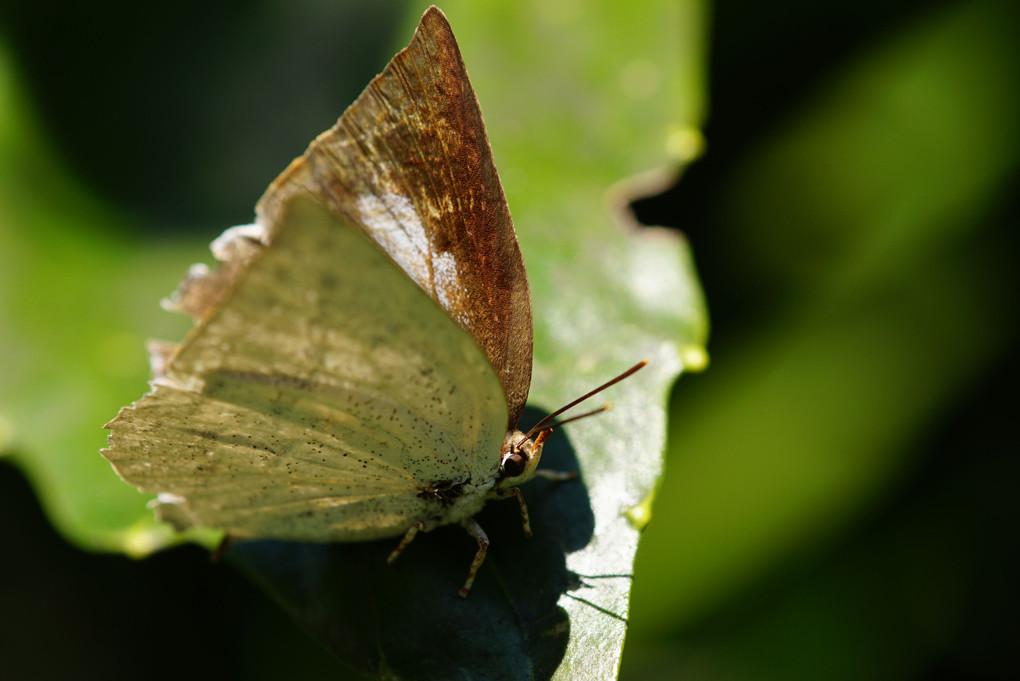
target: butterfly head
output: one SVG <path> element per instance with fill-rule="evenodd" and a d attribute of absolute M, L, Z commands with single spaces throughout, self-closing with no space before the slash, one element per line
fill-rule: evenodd
<path fill-rule="evenodd" d="M 610 407 L 606 405 L 579 415 L 557 421 L 556 417 L 583 401 L 628 377 L 645 366 L 648 361 L 642 361 L 621 374 L 543 418 L 526 433 L 515 430 L 508 431 L 501 449 L 496 489 L 506 490 L 526 482 L 535 476 L 541 456 L 543 445 L 556 427 L 605 411 Z"/>
<path fill-rule="evenodd" d="M 502 488 L 510 488 L 524 483 L 534 477 L 540 460 L 544 442 L 552 430 L 544 430 L 531 437 L 519 431 L 514 430 L 508 433 L 501 448 L 497 487 Z"/>

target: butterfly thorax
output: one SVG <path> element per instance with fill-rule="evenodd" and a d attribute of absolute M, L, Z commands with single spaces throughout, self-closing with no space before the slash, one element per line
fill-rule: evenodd
<path fill-rule="evenodd" d="M 427 529 L 466 520 L 481 511 L 489 499 L 506 497 L 512 488 L 522 484 L 534 477 L 541 456 L 542 446 L 527 438 L 524 433 L 515 430 L 508 432 L 501 447 L 500 464 L 495 477 L 480 482 L 459 480 L 437 480 L 420 489 L 418 497 L 434 508 L 426 525 Z"/>
<path fill-rule="evenodd" d="M 426 521 L 426 531 L 442 525 L 461 522 L 480 512 L 494 491 L 495 481 L 491 479 L 478 484 L 471 482 L 437 481 L 419 491 L 418 497 L 427 502 L 430 509 L 430 516 Z"/>

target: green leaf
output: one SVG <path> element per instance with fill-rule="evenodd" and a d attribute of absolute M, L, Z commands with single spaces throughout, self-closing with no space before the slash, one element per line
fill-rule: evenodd
<path fill-rule="evenodd" d="M 668 390 L 685 365 L 702 366 L 707 322 L 688 249 L 677 233 L 628 225 L 621 207 L 626 194 L 663 185 L 697 152 L 700 115 L 700 4 L 563 3 L 529 12 L 524 6 L 453 2 L 444 8 L 457 35 L 479 97 L 529 272 L 534 303 L 536 360 L 531 405 L 549 412 L 643 358 L 651 362 L 645 370 L 612 390 L 613 411 L 562 429 L 546 447 L 546 467 L 581 471 L 581 483 L 534 482 L 525 488 L 536 536 L 524 541 L 514 504 L 495 504 L 478 517 L 492 540 L 489 557 L 468 600 L 455 597 L 475 546 L 458 528 L 443 529 L 417 539 L 391 569 L 383 561 L 394 542 L 321 547 L 279 542 L 254 542 L 233 547 L 228 557 L 268 590 L 314 636 L 354 667 L 393 678 L 433 678 L 437 676 L 612 677 L 618 668 L 626 626 L 633 556 L 662 467 Z M 181 338 L 186 321 L 161 312 L 155 304 L 199 255 L 194 244 L 135 245 L 114 228 L 126 220 L 94 204 L 70 183 L 50 182 L 44 197 L 14 181 L 35 164 L 50 177 L 65 178 L 27 123 L 30 117 L 14 109 L 0 121 L 3 220 L 14 228 L 0 232 L 0 348 L 15 361 L 0 379 L 0 416 L 7 422 L 18 463 L 28 472 L 56 526 L 79 545 L 142 553 L 168 540 L 153 524 L 143 496 L 119 481 L 95 451 L 103 444 L 102 424 L 142 393 L 145 337 Z M 17 96 L 3 98 L 16 109 Z"/>
<path fill-rule="evenodd" d="M 536 482 L 524 487 L 536 536 L 524 541 L 515 504 L 494 504 L 478 517 L 493 543 L 477 584 L 465 602 L 455 595 L 474 551 L 474 542 L 458 527 L 445 528 L 415 541 L 392 569 L 383 563 L 394 542 L 326 547 L 271 542 L 247 543 L 233 548 L 230 555 L 313 635 L 358 669 L 389 678 L 450 678 L 463 673 L 482 678 L 613 678 L 618 668 L 626 626 L 634 552 L 662 466 L 666 400 L 685 359 L 700 368 L 708 325 L 690 257 L 678 234 L 623 224 L 609 209 L 613 186 L 644 171 L 678 169 L 677 140 L 698 139 L 692 130 L 701 102 L 691 91 L 697 70 L 696 45 L 680 40 L 679 27 L 697 24 L 692 4 L 666 18 L 660 8 L 577 6 L 571 16 L 536 16 L 508 5 L 495 10 L 464 2 L 445 6 L 480 101 L 529 272 L 535 317 L 536 358 L 531 403 L 551 412 L 639 359 L 650 359 L 649 367 L 612 390 L 613 411 L 558 432 L 547 446 L 542 467 L 581 471 L 582 484 Z M 521 422 L 525 427 L 542 416 L 529 410 Z M 645 91 L 627 79 L 641 78 Z"/>
<path fill-rule="evenodd" d="M 112 477 L 109 465 L 93 454 L 106 442 L 101 427 L 118 404 L 134 400 L 149 368 L 142 349 L 148 335 L 180 337 L 189 323 L 161 312 L 155 303 L 171 289 L 199 248 L 175 243 L 143 245 L 130 241 L 125 218 L 89 197 L 57 162 L 33 122 L 5 53 L 0 49 L 0 284 L 0 350 L 3 356 L 0 382 L 0 444 L 31 478 L 54 525 L 70 540 L 85 548 L 146 552 L 152 548 L 134 544 L 140 538 L 150 537 L 155 524 L 145 509 L 146 498 Z"/>
<path fill-rule="evenodd" d="M 612 678 L 618 668 L 629 607 L 630 576 L 639 533 L 631 519 L 646 509 L 662 469 L 668 393 L 686 353 L 697 363 L 708 329 L 689 254 L 676 233 L 653 230 L 637 231 L 613 218 L 613 192 L 627 191 L 619 183 L 654 170 L 670 175 L 686 160 L 701 117 L 701 3 L 502 3 L 495 10 L 474 2 L 457 2 L 444 7 L 455 30 L 479 98 L 528 269 L 536 321 L 536 351 L 532 403 L 553 411 L 636 360 L 649 359 L 650 366 L 613 390 L 611 413 L 567 427 L 589 495 L 596 529 L 584 549 L 567 551 L 567 569 L 583 576 L 583 587 L 566 592 L 558 602 L 569 615 L 571 636 L 556 678 Z M 536 575 L 532 588 L 544 585 Z"/>

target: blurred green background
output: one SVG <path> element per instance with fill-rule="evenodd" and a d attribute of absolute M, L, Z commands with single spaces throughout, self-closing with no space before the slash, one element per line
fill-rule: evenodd
<path fill-rule="evenodd" d="M 712 315 L 711 370 L 679 381 L 672 400 L 667 471 L 639 549 L 623 679 L 1005 679 L 1020 676 L 1016 623 L 1020 468 L 1015 432 L 1018 248 L 1020 129 L 1020 14 L 1014 2 L 901 0 L 816 3 L 725 1 L 695 5 L 705 21 L 688 29 L 705 53 L 703 88 L 677 122 L 702 121 L 708 149 L 669 191 L 634 205 L 642 222 L 678 227 L 690 238 Z M 0 7 L 0 297 L 20 333 L 35 328 L 36 346 L 19 345 L 10 321 L 0 316 L 0 386 L 19 386 L 20 393 L 1 395 L 0 449 L 24 461 L 23 432 L 48 432 L 53 445 L 92 451 L 103 441 L 74 441 L 93 416 L 82 405 L 126 404 L 137 397 L 146 359 L 137 350 L 144 336 L 179 338 L 188 322 L 159 312 L 153 302 L 172 290 L 186 263 L 205 259 L 209 236 L 248 217 L 266 182 L 342 111 L 406 37 L 420 8 L 404 2 L 180 2 L 158 7 L 124 2 L 53 5 L 7 0 Z M 183 548 L 139 562 L 73 549 L 51 527 L 86 522 L 58 504 L 46 518 L 34 498 L 46 480 L 73 479 L 74 470 L 18 467 L 0 458 L 0 658 L 12 677 L 132 678 L 200 672 L 224 678 L 338 677 L 337 665 L 229 568 L 209 565 L 204 550 Z M 120 368 L 97 385 L 67 369 L 101 363 Z M 564 17 L 577 2 L 549 2 Z"/>

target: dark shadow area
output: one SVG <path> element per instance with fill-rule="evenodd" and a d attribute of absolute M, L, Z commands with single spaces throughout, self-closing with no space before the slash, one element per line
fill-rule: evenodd
<path fill-rule="evenodd" d="M 384 561 L 399 539 L 359 544 L 324 545 L 273 541 L 245 542 L 229 548 L 226 559 L 271 595 L 305 630 L 348 665 L 363 671 L 399 670 L 418 678 L 449 678 L 469 669 L 494 678 L 550 678 L 562 659 L 569 635 L 569 621 L 556 600 L 577 581 L 566 569 L 565 554 L 584 547 L 592 537 L 594 518 L 583 479 L 565 483 L 539 479 L 523 486 L 535 537 L 525 539 L 515 499 L 490 503 L 477 518 L 491 540 L 489 555 L 467 600 L 456 596 L 477 545 L 460 526 L 448 526 L 418 537 L 392 567 Z M 295 678 L 356 678 L 341 664 L 278 614 L 277 608 L 224 564 L 213 564 L 204 549 L 186 545 L 139 560 L 79 551 L 62 540 L 43 516 L 29 484 L 15 468 L 0 461 L 0 518 L 19 518 L 17 523 L 0 522 L 0 542 L 16 549 L 0 568 L 0 600 L 4 605 L 4 625 L 0 627 L 5 673 L 12 678 L 134 678 L 143 673 L 154 679 L 191 674 L 198 668 L 218 678 L 276 678 L 292 672 Z M 541 468 L 577 472 L 577 457 L 564 432 L 557 432 L 546 444 Z M 527 408 L 522 423 L 536 423 L 545 413 Z M 60 645 L 61 656 L 38 647 L 45 639 Z M 520 676 L 506 676 L 506 670 L 519 670 Z"/>
<path fill-rule="evenodd" d="M 347 663 L 364 673 L 419 678 L 454 678 L 468 671 L 479 678 L 550 678 L 562 659 L 569 635 L 569 620 L 556 601 L 576 581 L 566 568 L 566 553 L 583 548 L 593 536 L 594 516 L 583 480 L 568 482 L 534 480 L 523 487 L 534 535 L 530 540 L 524 536 L 518 505 L 513 498 L 490 503 L 476 518 L 491 539 L 488 554 L 469 597 L 461 599 L 458 594 L 477 546 L 461 526 L 445 526 L 416 538 L 392 567 L 385 560 L 399 541 L 399 537 L 361 544 L 316 544 L 278 541 L 250 541 L 231 546 L 226 558 L 268 592 L 310 634 Z M 577 456 L 563 432 L 556 432 L 545 446 L 541 468 L 562 471 L 578 471 Z M 545 414 L 528 408 L 521 422 L 534 424 Z"/>
<path fill-rule="evenodd" d="M 634 197 L 630 207 L 639 224 L 680 229 L 687 237 L 697 258 L 698 273 L 711 311 L 713 356 L 718 355 L 735 338 L 767 322 L 785 309 L 785 298 L 794 294 L 763 265 L 757 252 L 747 250 L 743 242 L 747 237 L 719 218 L 731 199 L 733 173 L 761 141 L 788 124 L 788 117 L 832 77 L 849 56 L 923 13 L 951 3 L 940 0 L 899 0 L 895 2 L 819 3 L 791 2 L 762 4 L 724 0 L 712 4 L 709 44 L 707 98 L 712 107 L 704 126 L 705 154 L 689 165 L 671 186 L 652 196 Z M 784 225 L 762 225 L 760 229 L 774 232 L 777 240 L 788 239 Z M 798 188 L 789 187 L 789 193 L 794 196 Z"/>
<path fill-rule="evenodd" d="M 829 636 L 852 636 L 859 631 L 880 641 L 884 656 L 891 658 L 919 647 L 929 632 L 917 629 L 917 617 L 942 636 L 941 646 L 918 664 L 917 680 L 1014 679 L 1020 670 L 1013 646 L 1016 604 L 1020 601 L 1020 546 L 1013 540 L 1020 518 L 1016 490 L 1020 467 L 1011 426 L 1016 410 L 1008 398 L 1020 378 L 1020 361 L 1015 356 L 983 375 L 980 383 L 947 406 L 939 427 L 922 437 L 917 447 L 926 453 L 888 496 L 826 547 L 809 546 L 773 566 L 755 582 L 734 593 L 702 621 L 660 633 L 686 647 L 710 655 L 724 655 L 737 669 L 752 670 L 766 663 L 770 668 L 767 678 L 825 678 L 832 666 L 823 656 L 804 655 L 803 647 Z M 624 665 L 623 679 L 649 678 L 646 667 Z M 847 664 L 840 678 L 861 678 L 869 663 L 862 661 L 860 671 Z M 752 647 L 760 635 L 775 643 L 770 651 Z"/>
<path fill-rule="evenodd" d="M 208 551 L 187 545 L 136 562 L 120 555 L 93 554 L 74 548 L 57 535 L 40 508 L 30 485 L 18 469 L 0 459 L 0 543 L 6 548 L 0 566 L 0 649 L 4 679 L 151 679 L 192 678 L 199 669 L 203 677 L 222 679 L 351 678 L 335 659 L 278 615 L 278 608 L 226 566 L 210 564 Z"/>
<path fill-rule="evenodd" d="M 250 219 L 253 205 L 268 182 L 307 146 L 309 140 L 330 126 L 409 35 L 396 36 L 396 18 L 403 14 L 404 0 L 288 3 L 231 0 L 211 4 L 189 0 L 167 4 L 148 4 L 119 0 L 86 4 L 62 2 L 57 5 L 11 0 L 0 4 L 0 33 L 14 54 L 31 100 L 38 106 L 39 127 L 49 134 L 76 177 L 83 178 L 92 192 L 139 215 L 139 224 L 179 231 L 190 228 L 200 232 Z"/>

